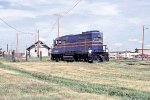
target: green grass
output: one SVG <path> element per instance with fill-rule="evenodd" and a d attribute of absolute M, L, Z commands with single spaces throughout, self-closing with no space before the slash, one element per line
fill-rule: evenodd
<path fill-rule="evenodd" d="M 30 97 L 26 96 L 26 97 L 19 98 L 22 100 L 60 100 L 63 99 L 58 97 L 52 96 L 48 97 L 44 96 L 36 96 L 38 97 L 32 96 L 28 96 Z"/>
<path fill-rule="evenodd" d="M 141 68 L 138 70 L 149 71 L 150 71 L 150 68 Z"/>
<path fill-rule="evenodd" d="M 15 88 L 14 84 L 5 84 L 2 86 L 0 86 L 0 90 L 1 96 L 3 96 L 7 94 L 5 93 L 11 94 L 9 93 L 13 94 L 13 92 L 18 91 L 20 91 L 18 92 L 25 94 L 23 93 L 28 94 L 36 94 L 34 93 L 38 94 L 52 92 L 56 92 L 56 88 L 55 90 L 54 88 L 47 85 L 42 85 L 32 86 L 32 84 L 30 84 L 31 86 L 26 85 L 28 84 L 24 84 L 24 86 L 20 87 L 18 85 L 15 85 L 19 87 L 17 87 Z M 14 95 L 16 94 L 15 92 Z"/>
<path fill-rule="evenodd" d="M 41 58 L 36 57 L 32 57 L 28 58 L 27 62 L 36 62 L 40 61 L 45 62 L 46 61 L 50 61 L 50 57 L 48 56 L 46 57 L 42 57 L 42 60 L 39 59 Z M 10 57 L 0 57 L 0 62 L 12 62 L 12 58 Z M 26 58 L 24 57 L 20 58 L 14 58 L 17 60 L 14 62 L 26 62 Z"/>
<path fill-rule="evenodd" d="M 2 57 L 0 57 L 0 63 L 3 62 L 10 61 L 12 60 Z"/>
<path fill-rule="evenodd" d="M 121 74 L 110 73 L 107 73 L 103 74 L 95 74 L 90 76 L 98 77 L 99 79 L 99 77 L 103 78 L 107 78 L 112 79 L 118 78 L 130 80 L 139 81 L 139 80 L 142 81 L 150 81 L 150 77 L 149 79 L 150 75 L 143 75 L 137 76 L 133 75 L 129 75 L 125 74 L 127 75 Z"/>
<path fill-rule="evenodd" d="M 45 94 L 52 93 L 58 93 L 59 89 L 58 90 L 55 86 L 54 88 L 53 85 L 40 83 L 34 81 L 34 82 L 29 83 L 25 82 L 19 83 L 19 85 L 16 83 L 8 83 L 8 82 L 4 84 L 1 84 L 0 87 L 0 100 L 46 100 L 44 99 L 49 100 L 47 99 L 53 100 L 60 99 L 60 98 L 54 95 L 55 96 L 51 95 L 53 96 L 49 95 L 45 95 Z"/>
<path fill-rule="evenodd" d="M 8 70 L 14 71 L 27 76 L 40 80 L 45 81 L 51 83 L 53 83 L 67 87 L 75 91 L 82 93 L 88 93 L 101 94 L 105 94 L 111 96 L 117 96 L 124 99 L 131 100 L 148 100 L 150 97 L 150 92 L 140 91 L 141 90 L 130 89 L 122 87 L 112 86 L 108 85 L 94 84 L 90 83 L 77 80 L 70 79 L 54 76 L 50 75 L 46 75 L 42 73 L 36 72 L 32 72 L 21 69 L 14 67 L 8 66 L 1 64 L 0 63 L 0 68 L 2 68 Z M 25 92 L 29 92 L 28 88 L 26 86 L 23 91 Z M 38 91 L 39 93 L 38 89 L 35 88 L 35 91 Z M 52 90 L 51 89 L 51 88 L 47 90 L 48 91 Z M 41 87 L 39 90 L 43 90 Z M 46 89 L 45 87 L 44 89 Z M 32 91 L 34 92 L 34 90 Z"/>

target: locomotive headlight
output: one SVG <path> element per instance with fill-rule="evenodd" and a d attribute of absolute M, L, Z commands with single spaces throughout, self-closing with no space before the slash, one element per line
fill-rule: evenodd
<path fill-rule="evenodd" d="M 106 48 L 106 52 L 109 52 L 109 50 L 110 49 Z"/>

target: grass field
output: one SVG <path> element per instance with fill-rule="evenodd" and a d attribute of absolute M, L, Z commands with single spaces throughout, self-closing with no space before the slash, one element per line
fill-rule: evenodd
<path fill-rule="evenodd" d="M 15 99 L 32 100 L 42 99 L 59 100 L 88 100 L 86 99 L 93 100 L 150 100 L 150 62 L 141 62 L 119 61 L 113 61 L 102 63 L 98 63 L 92 64 L 81 62 L 75 62 L 71 63 L 63 62 L 56 63 L 56 62 L 18 62 L 14 63 L 1 60 L 0 67 L 0 99 L 12 99 L 17 100 Z"/>

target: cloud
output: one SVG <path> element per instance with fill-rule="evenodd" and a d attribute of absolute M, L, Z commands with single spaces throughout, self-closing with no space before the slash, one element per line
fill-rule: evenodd
<path fill-rule="evenodd" d="M 61 36 L 69 34 L 77 34 L 86 31 L 94 29 L 99 30 L 104 33 L 105 38 L 104 41 L 109 43 L 112 48 L 116 49 L 116 47 L 127 48 L 128 48 L 127 40 L 127 38 L 129 42 L 138 42 L 136 43 L 131 43 L 131 48 L 135 48 L 141 46 L 140 42 L 136 37 L 141 35 L 141 23 L 147 25 L 145 26 L 150 26 L 150 20 L 149 16 L 150 12 L 150 2 L 147 0 L 140 1 L 134 0 L 125 0 L 121 1 L 113 0 L 82 0 L 70 13 L 63 17 L 60 21 L 60 32 Z M 76 0 L 0 0 L 0 9 L 1 17 L 7 22 L 11 25 L 19 30 L 24 31 L 34 31 L 35 29 L 39 29 L 40 31 L 40 37 L 45 39 L 48 44 L 51 44 L 53 39 L 57 36 L 57 25 L 55 25 L 54 30 L 50 32 L 53 25 L 56 20 L 56 16 L 54 16 L 55 13 L 64 12 L 68 9 L 71 8 Z M 0 26 L 1 37 L 0 42 L 1 43 L 4 41 L 8 40 L 8 37 L 6 35 L 10 34 L 10 38 L 9 38 L 10 43 L 15 40 L 13 39 L 15 38 L 11 38 L 16 31 L 13 30 L 8 27 L 3 23 L 1 21 Z M 21 41 L 24 41 L 24 45 L 25 44 L 31 43 L 32 39 L 28 39 L 26 40 L 22 39 Z M 150 40 L 149 39 L 145 39 L 147 44 L 148 42 L 149 44 Z M 149 38 L 148 34 L 145 38 Z M 131 32 L 134 33 L 138 33 L 136 34 L 131 34 Z M 5 47 L 6 44 L 1 44 Z M 23 34 L 21 37 L 24 38 Z"/>
<path fill-rule="evenodd" d="M 92 14 L 97 15 L 111 16 L 118 15 L 119 11 L 120 10 L 118 10 L 116 5 L 108 4 L 107 3 L 105 4 L 101 3 L 103 4 L 96 4 L 90 5 L 91 10 Z M 98 10 L 101 9 L 100 11 Z"/>
<path fill-rule="evenodd" d="M 129 22 L 133 24 L 142 24 L 143 20 L 143 19 L 136 17 L 132 17 L 128 19 Z"/>
<path fill-rule="evenodd" d="M 119 47 L 123 45 L 122 43 L 115 43 L 112 45 Z"/>
<path fill-rule="evenodd" d="M 63 4 L 72 3 L 73 1 L 59 0 L 55 1 L 57 0 L 38 0 L 38 3 L 37 0 L 5 0 L 11 3 L 17 4 L 18 2 L 18 4 L 27 5 L 40 4 L 52 4 L 56 3 L 59 4 Z"/>
<path fill-rule="evenodd" d="M 128 39 L 129 42 L 138 42 L 138 39 Z"/>
<path fill-rule="evenodd" d="M 46 41 L 45 38 L 40 37 L 39 40 L 40 40 L 44 42 Z"/>
<path fill-rule="evenodd" d="M 145 46 L 150 48 L 150 44 L 149 44 L 145 45 Z"/>
<path fill-rule="evenodd" d="M 11 17 L 18 17 L 16 18 L 21 17 L 25 17 L 34 18 L 37 16 L 31 11 L 20 10 L 14 9 L 0 9 L 1 17 L 6 17 L 4 18 Z"/>
<path fill-rule="evenodd" d="M 15 5 L 19 4 L 18 5 L 31 6 L 35 4 L 40 4 L 47 3 L 49 1 L 47 0 L 38 0 L 38 3 L 37 0 L 7 0 L 10 4 L 11 2 L 11 5 L 15 6 Z"/>
<path fill-rule="evenodd" d="M 142 41 L 137 41 L 141 44 L 142 44 Z"/>
<path fill-rule="evenodd" d="M 0 9 L 4 8 L 2 7 L 4 6 L 0 5 Z"/>
<path fill-rule="evenodd" d="M 110 16 L 114 16 L 119 14 L 120 12 L 120 10 L 119 10 L 117 5 L 106 2 L 94 2 L 90 3 L 83 1 L 85 2 L 81 2 L 81 4 L 79 4 L 83 6 L 79 6 L 75 9 L 75 11 L 70 13 L 75 14 L 81 14 L 79 15 L 87 14 L 85 15 L 90 14 L 95 15 Z"/>

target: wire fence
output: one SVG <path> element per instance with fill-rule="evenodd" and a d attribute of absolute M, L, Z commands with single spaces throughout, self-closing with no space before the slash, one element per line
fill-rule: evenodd
<path fill-rule="evenodd" d="M 43 61 L 50 61 L 50 56 L 45 56 L 47 57 L 43 56 L 42 55 L 42 51 L 39 56 L 40 57 L 32 57 L 25 53 L 16 53 L 14 50 L 9 52 L 4 52 L 1 56 L 2 59 L 3 57 L 3 60 L 11 62 L 30 62 Z"/>
<path fill-rule="evenodd" d="M 11 50 L 13 51 L 5 52 L 1 52 L 0 54 L 0 58 L 3 58 L 3 60 L 11 62 L 34 62 L 43 61 L 43 62 L 47 61 L 51 61 L 51 57 L 50 55 L 48 56 L 42 56 L 42 52 L 41 51 L 39 57 L 37 56 L 31 56 L 26 53 L 16 53 L 15 50 Z M 120 57 L 116 56 L 118 57 L 111 57 L 110 55 L 110 61 L 142 61 L 142 56 L 140 55 L 130 58 L 118 56 Z M 150 61 L 150 56 L 144 56 L 143 59 L 143 61 Z"/>

